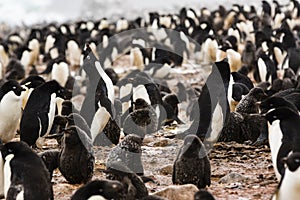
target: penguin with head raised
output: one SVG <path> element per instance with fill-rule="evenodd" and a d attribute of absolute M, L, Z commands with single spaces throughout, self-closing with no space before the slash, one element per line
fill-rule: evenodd
<path fill-rule="evenodd" d="M 55 115 L 56 105 L 56 97 L 60 97 L 64 98 L 66 92 L 64 88 L 59 85 L 57 81 L 53 80 L 41 85 L 34 89 L 31 94 L 24 109 L 21 120 L 20 125 L 20 139 L 25 142 L 30 146 L 37 145 L 37 147 L 41 148 L 44 141 L 44 137 L 48 135 L 51 129 Z"/>
<path fill-rule="evenodd" d="M 102 135 L 104 129 L 109 121 L 114 125 L 111 130 L 105 130 L 109 132 L 104 135 L 109 139 L 109 135 L 112 134 L 119 136 L 120 130 L 114 119 L 114 109 L 113 105 L 114 101 L 114 88 L 113 84 L 111 80 L 106 73 L 93 53 L 88 44 L 84 53 L 85 58 L 83 64 L 83 69 L 87 74 L 89 79 L 89 83 L 86 96 L 83 103 L 81 108 L 80 113 L 90 127 L 92 136 L 92 140 L 94 143 L 98 135 Z M 109 140 L 110 144 L 109 145 L 113 143 Z"/>
<path fill-rule="evenodd" d="M 6 199 L 44 199 L 53 200 L 53 191 L 52 186 L 47 169 L 42 160 L 26 143 L 22 142 L 9 142 L 1 147 L 1 152 L 2 158 L 4 162 L 4 195 Z"/>
<path fill-rule="evenodd" d="M 66 128 L 63 132 L 62 145 L 61 151 L 59 155 L 59 169 L 62 174 L 65 178 L 70 184 L 76 184 L 85 183 L 89 181 L 93 176 L 94 164 L 95 160 L 92 147 L 93 147 L 91 138 L 87 134 L 84 130 L 75 125 L 71 125 Z"/>
<path fill-rule="evenodd" d="M 141 157 L 142 153 L 141 144 L 142 146 L 142 141 L 141 137 L 138 136 L 133 134 L 130 134 L 125 137 L 123 141 L 121 142 L 111 150 L 108 156 L 106 164 L 107 168 L 115 161 L 120 161 L 133 172 L 139 175 L 143 175 L 144 173 L 144 169 L 142 163 Z"/>
<path fill-rule="evenodd" d="M 199 189 L 204 188 L 207 186 L 210 186 L 211 182 L 210 178 L 211 172 L 210 164 L 205 147 L 199 138 L 195 135 L 189 135 L 185 137 L 183 146 L 182 146 L 174 163 L 173 167 L 173 171 L 172 180 L 173 184 L 192 184 L 196 185 Z"/>
<path fill-rule="evenodd" d="M 118 181 L 106 180 L 100 180 L 96 179 L 88 183 L 81 187 L 72 195 L 71 200 L 80 200 L 99 199 L 103 198 L 104 199 L 123 199 L 124 196 L 125 198 L 124 188 L 123 184 Z"/>
<path fill-rule="evenodd" d="M 22 108 L 21 110 L 22 102 L 22 96 L 21 94 L 25 89 L 22 88 L 19 83 L 13 80 L 12 80 L 5 82 L 1 88 L 0 89 L 0 126 L 1 130 L 0 131 L 0 135 L 1 141 L 5 143 L 8 142 L 13 139 L 16 133 L 22 113 Z"/>

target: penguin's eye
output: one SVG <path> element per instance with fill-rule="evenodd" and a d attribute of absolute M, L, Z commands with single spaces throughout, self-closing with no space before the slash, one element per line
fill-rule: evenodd
<path fill-rule="evenodd" d="M 12 89 L 15 90 L 16 88 L 16 86 L 13 86 Z"/>
<path fill-rule="evenodd" d="M 299 164 L 300 163 L 300 159 L 299 158 L 295 158 L 297 159 L 294 159 L 294 162 Z"/>
<path fill-rule="evenodd" d="M 13 152 L 12 149 L 8 149 L 8 152 L 11 153 Z"/>

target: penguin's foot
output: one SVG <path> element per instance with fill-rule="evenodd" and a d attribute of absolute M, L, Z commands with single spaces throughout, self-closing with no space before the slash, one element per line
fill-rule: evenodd
<path fill-rule="evenodd" d="M 261 146 L 269 144 L 268 143 L 268 139 L 264 138 L 266 139 L 260 138 L 259 138 L 254 142 L 251 144 L 254 146 Z"/>

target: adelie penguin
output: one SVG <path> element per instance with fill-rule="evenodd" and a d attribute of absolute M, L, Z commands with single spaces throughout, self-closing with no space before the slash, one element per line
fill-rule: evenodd
<path fill-rule="evenodd" d="M 42 160 L 26 143 L 22 142 L 10 142 L 0 147 L 2 156 L 1 159 L 4 163 L 4 171 L 0 172 L 4 174 L 4 195 L 6 199 L 34 199 L 53 200 L 53 191 L 51 183 L 49 178 L 49 174 Z"/>
<path fill-rule="evenodd" d="M 117 180 L 121 182 L 125 187 L 126 195 L 126 199 L 142 199 L 148 196 L 148 192 L 146 187 L 141 177 L 139 176 L 131 170 L 121 161 L 114 161 L 110 163 L 110 164 L 104 172 L 106 173 L 108 178 L 113 180 Z"/>
<path fill-rule="evenodd" d="M 273 194 L 272 200 L 284 200 L 288 199 L 291 200 L 295 200 L 299 199 L 300 193 L 299 189 L 300 181 L 300 172 L 299 168 L 300 164 L 300 153 L 298 152 L 294 152 L 296 153 L 292 153 L 286 157 L 283 158 L 282 161 L 285 165 L 285 171 L 278 186 L 277 190 L 274 195 Z"/>
<path fill-rule="evenodd" d="M 64 98 L 66 93 L 65 89 L 58 84 L 59 83 L 54 80 L 45 83 L 33 90 L 28 100 L 23 112 L 20 124 L 20 139 L 25 142 L 30 146 L 36 145 L 37 147 L 41 148 L 44 142 L 45 137 L 48 135 L 51 129 L 55 115 L 56 105 L 56 97 L 60 97 Z"/>
<path fill-rule="evenodd" d="M 195 133 L 199 137 L 202 139 L 207 138 L 205 139 L 209 142 L 217 141 L 220 133 L 228 117 L 230 111 L 229 106 L 228 100 L 231 95 L 229 92 L 230 73 L 230 69 L 229 64 L 226 59 L 219 62 L 215 62 L 212 66 L 212 70 L 206 81 L 205 85 L 203 86 L 202 91 L 195 106 L 198 106 L 200 113 L 194 113 L 194 118 L 192 123 L 188 130 L 184 132 L 177 135 L 177 137 L 182 138 L 191 133 Z"/>
<path fill-rule="evenodd" d="M 204 188 L 207 186 L 210 186 L 211 182 L 210 178 L 211 174 L 210 162 L 209 161 L 206 150 L 203 144 L 199 138 L 195 135 L 189 135 L 185 137 L 183 146 L 181 147 L 173 166 L 173 171 L 172 180 L 173 184 L 188 184 L 190 183 L 196 185 L 199 189 Z"/>
<path fill-rule="evenodd" d="M 79 188 L 74 194 L 71 198 L 71 200 L 84 200 L 99 199 L 103 198 L 104 199 L 123 199 L 125 196 L 125 192 L 123 184 L 118 181 L 104 180 L 94 180 Z"/>
<path fill-rule="evenodd" d="M 144 173 L 144 169 L 142 163 L 141 157 L 142 153 L 141 144 L 142 146 L 142 140 L 139 136 L 132 134 L 126 136 L 122 142 L 121 142 L 115 147 L 109 153 L 106 166 L 108 167 L 115 161 L 119 161 L 121 162 L 132 171 L 137 174 L 139 175 L 143 175 Z"/>
<path fill-rule="evenodd" d="M 21 93 L 25 90 L 19 84 L 19 83 L 13 80 L 11 80 L 4 83 L 4 84 L 0 89 L 0 136 L 1 140 L 5 143 L 8 142 L 13 139 L 16 133 L 22 113 L 21 107 L 22 103 L 22 97 Z"/>
<path fill-rule="evenodd" d="M 66 128 L 63 133 L 64 134 L 62 140 L 62 146 L 61 151 L 59 155 L 59 169 L 62 174 L 70 184 L 79 184 L 88 182 L 92 178 L 93 174 L 95 158 L 94 158 L 91 139 L 85 131 L 76 126 L 73 125 Z"/>
<path fill-rule="evenodd" d="M 274 166 L 276 176 L 278 180 L 283 176 L 284 172 L 284 164 L 282 161 L 283 158 L 287 156 L 292 152 L 299 152 L 299 136 L 298 132 L 300 129 L 300 117 L 297 110 L 296 112 L 288 107 L 280 107 L 275 109 L 272 109 L 264 115 L 271 125 L 269 129 L 269 142 L 270 144 L 272 161 Z"/>

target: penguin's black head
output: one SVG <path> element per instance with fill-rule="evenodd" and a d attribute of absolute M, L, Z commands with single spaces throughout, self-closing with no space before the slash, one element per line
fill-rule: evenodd
<path fill-rule="evenodd" d="M 148 108 L 150 106 L 144 99 L 140 98 L 136 99 L 134 103 L 135 109 L 135 110 L 140 109 Z"/>
<path fill-rule="evenodd" d="M 184 142 L 182 149 L 183 155 L 187 157 L 189 157 L 202 156 L 199 154 L 202 147 L 204 151 L 204 146 L 200 139 L 195 135 L 189 135 L 185 137 Z"/>
<path fill-rule="evenodd" d="M 266 117 L 266 118 L 271 124 L 276 120 L 289 120 L 294 119 L 299 117 L 299 114 L 287 107 L 280 107 L 273 110 L 270 110 L 269 112 L 262 116 Z"/>
<path fill-rule="evenodd" d="M 0 150 L 3 158 L 4 160 L 6 156 L 10 154 L 17 155 L 19 155 L 25 152 L 30 152 L 32 151 L 30 147 L 24 142 L 20 141 L 22 142 L 10 142 L 5 144 L 0 147 Z"/>
<path fill-rule="evenodd" d="M 201 189 L 195 193 L 194 196 L 194 200 L 215 200 L 215 199 L 212 195 L 212 194 L 208 192 L 208 191 L 204 189 Z"/>
<path fill-rule="evenodd" d="M 283 162 L 287 165 L 288 169 L 292 172 L 296 171 L 299 168 L 300 164 L 300 152 L 294 152 L 287 157 L 283 158 Z"/>
<path fill-rule="evenodd" d="M 63 131 L 64 137 L 64 142 L 69 144 L 71 145 L 75 145 L 79 143 L 80 143 L 80 139 L 78 135 L 77 131 L 82 131 L 76 126 L 71 126 L 69 127 Z"/>
<path fill-rule="evenodd" d="M 23 85 L 27 87 L 28 88 L 35 88 L 44 83 L 45 83 L 45 80 L 40 76 L 36 75 L 32 75 L 28 77 L 21 82 L 20 85 Z"/>
<path fill-rule="evenodd" d="M 123 184 L 118 181 L 100 180 L 96 180 L 92 181 L 85 186 L 88 191 L 90 194 L 90 196 L 96 195 L 100 195 L 104 197 L 106 199 L 117 199 L 121 198 L 124 194 L 125 191 L 124 188 Z"/>
<path fill-rule="evenodd" d="M 46 85 L 47 83 L 47 89 L 52 93 L 56 93 L 57 97 L 60 97 L 64 99 L 67 98 L 67 90 L 63 87 L 55 80 L 52 80 L 45 83 Z"/>
<path fill-rule="evenodd" d="M 62 109 L 61 114 L 67 116 L 74 112 L 75 113 L 77 113 L 78 112 L 71 101 L 70 100 L 67 100 L 63 101 L 62 105 Z"/>
<path fill-rule="evenodd" d="M 19 83 L 17 81 L 13 80 L 8 80 L 10 81 L 5 82 L 0 89 L 0 92 L 1 100 L 3 96 L 9 92 L 12 91 L 16 94 L 14 95 L 20 96 L 23 90 L 24 92 L 25 90 L 25 89 L 21 87 Z"/>
<path fill-rule="evenodd" d="M 122 142 L 122 143 L 125 142 L 125 143 L 127 142 L 134 143 L 139 145 L 143 145 L 142 144 L 143 139 L 139 136 L 134 134 L 130 134 L 126 136 Z"/>
<path fill-rule="evenodd" d="M 163 101 L 173 106 L 175 106 L 180 103 L 176 95 L 174 94 L 169 94 L 165 96 L 164 95 Z"/>
<path fill-rule="evenodd" d="M 269 110 L 274 109 L 281 107 L 287 107 L 297 112 L 297 108 L 292 103 L 281 97 L 277 96 L 271 96 L 260 103 L 259 107 L 261 111 L 261 113 L 267 113 Z"/>
<path fill-rule="evenodd" d="M 263 89 L 256 87 L 254 88 L 252 88 L 249 93 L 249 95 L 251 95 L 259 101 L 265 99 L 267 96 L 263 90 Z"/>

